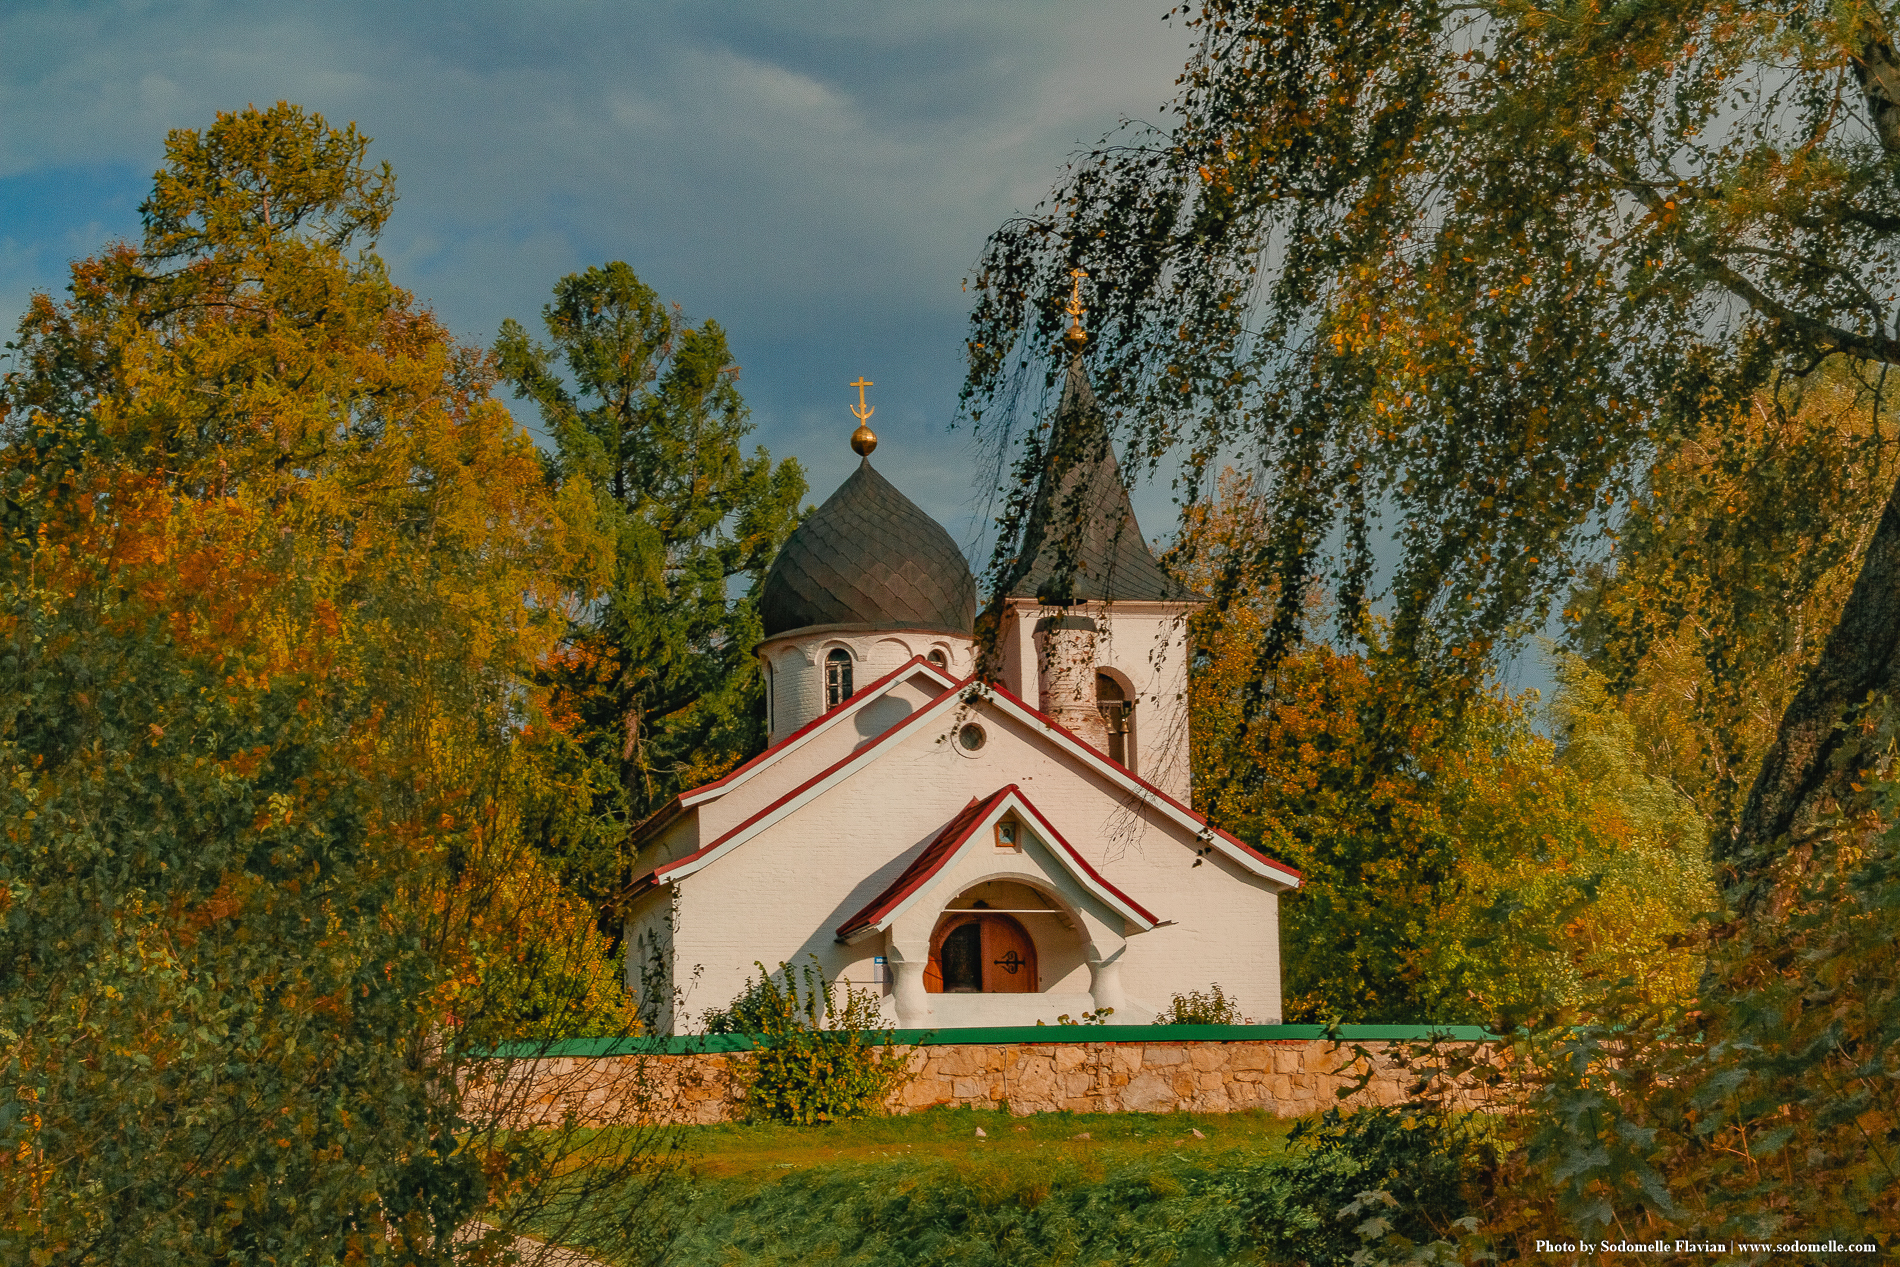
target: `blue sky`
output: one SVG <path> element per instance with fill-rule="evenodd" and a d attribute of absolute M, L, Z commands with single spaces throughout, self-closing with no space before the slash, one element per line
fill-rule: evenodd
<path fill-rule="evenodd" d="M 380 248 L 396 279 L 432 305 L 462 338 L 490 342 L 504 316 L 533 323 L 556 278 L 594 263 L 623 258 L 666 298 L 727 326 L 762 444 L 805 463 L 818 501 L 849 472 L 850 380 L 870 377 L 881 469 L 971 548 L 978 546 L 985 492 L 973 478 L 968 432 L 952 432 L 967 298 L 960 287 L 991 229 L 1040 200 L 1069 156 L 1129 117 L 1159 121 L 1188 50 L 1188 32 L 1162 20 L 1166 0 L 958 0 L 954 3 L 608 3 L 603 0 L 279 2 L 264 0 L 6 0 L 0 15 L 0 319 L 10 332 L 29 292 L 62 287 L 68 261 L 138 231 L 136 213 L 171 127 L 204 128 L 218 110 L 288 98 L 337 122 L 356 121 L 398 173 L 399 206 Z M 1164 487 L 1137 495 L 1146 532 L 1168 531 L 1169 501 Z"/>

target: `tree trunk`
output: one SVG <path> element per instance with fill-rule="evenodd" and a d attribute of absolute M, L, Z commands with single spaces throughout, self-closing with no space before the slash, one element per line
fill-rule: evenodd
<path fill-rule="evenodd" d="M 1873 700 L 1891 696 L 1900 662 L 1900 487 L 1898 483 L 1887 501 L 1850 596 L 1820 658 L 1788 708 L 1731 837 L 1714 841 L 1714 859 L 1732 912 L 1744 916 L 1758 912 L 1769 893 L 1774 862 L 1813 831 L 1819 801 L 1830 788 L 1857 781 L 1877 754 L 1842 751 L 1854 738 L 1856 711 Z M 1881 22 L 1871 16 L 1861 21 L 1860 47 L 1849 56 L 1875 135 L 1888 154 L 1900 159 L 1900 56 Z"/>
<path fill-rule="evenodd" d="M 1770 872 L 1776 859 L 1811 830 L 1818 799 L 1830 788 L 1857 781 L 1877 754 L 1842 752 L 1854 739 L 1853 713 L 1870 700 L 1892 694 L 1900 667 L 1900 487 L 1898 483 L 1886 502 L 1851 593 L 1819 659 L 1785 713 L 1731 839 L 1715 841 L 1714 857 L 1733 912 L 1743 916 L 1757 911 L 1768 894 Z"/>
<path fill-rule="evenodd" d="M 1862 44 L 1857 54 L 1851 57 L 1850 63 L 1863 94 L 1873 128 L 1884 150 L 1890 155 L 1900 155 L 1900 58 L 1884 29 L 1875 19 L 1863 19 L 1861 30 Z"/>

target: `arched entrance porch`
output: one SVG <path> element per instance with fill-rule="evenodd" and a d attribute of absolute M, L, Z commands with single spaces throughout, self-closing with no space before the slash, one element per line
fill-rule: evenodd
<path fill-rule="evenodd" d="M 1087 933 L 1066 901 L 1025 876 L 992 876 L 964 886 L 938 913 L 931 932 L 923 985 L 929 995 L 1020 995 L 1086 989 L 1086 962 L 1089 956 Z"/>
<path fill-rule="evenodd" d="M 1010 914 L 977 912 L 946 912 L 933 935 L 930 957 L 924 974 L 927 993 L 1036 993 L 1041 988 L 1035 942 L 1022 923 Z"/>

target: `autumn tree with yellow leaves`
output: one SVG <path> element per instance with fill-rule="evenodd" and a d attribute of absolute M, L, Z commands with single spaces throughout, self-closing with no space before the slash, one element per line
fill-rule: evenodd
<path fill-rule="evenodd" d="M 547 1156 L 471 1132 L 458 1085 L 460 1060 L 496 1042 L 622 1013 L 588 908 L 564 896 L 520 840 L 520 808 L 536 777 L 523 758 L 529 682 L 601 579 L 606 551 L 583 483 L 550 490 L 533 443 L 491 395 L 495 369 L 390 280 L 372 248 L 394 201 L 392 172 L 366 161 L 367 138 L 285 104 L 221 115 L 207 130 L 173 132 L 143 214 L 143 239 L 74 264 L 69 298 L 33 297 L 3 387 L 0 746 L 6 801 L 0 865 L 0 1258 L 32 1263 L 445 1262 L 473 1214 L 503 1225 L 550 1168 Z"/>
<path fill-rule="evenodd" d="M 1633 973 L 1652 998 L 1692 998 L 1701 956 L 1669 944 L 1715 901 L 1706 861 L 1706 826 L 1685 796 L 1628 763 L 1617 715 L 1579 663 L 1562 690 L 1564 751 L 1539 730 L 1536 702 L 1486 687 L 1472 707 L 1450 716 L 1431 697 L 1388 699 L 1375 659 L 1313 639 L 1259 676 L 1260 645 L 1272 616 L 1272 585 L 1255 578 L 1232 601 L 1194 616 L 1193 757 L 1197 807 L 1256 846 L 1302 869 L 1304 885 L 1281 901 L 1282 957 L 1289 1019 L 1520 1025 L 1557 1014 L 1592 1016 L 1610 985 Z M 1219 481 L 1217 501 L 1190 508 L 1170 562 L 1204 587 L 1260 534 L 1266 509 L 1255 482 L 1228 470 Z M 1316 595 L 1308 619 L 1324 616 Z"/>

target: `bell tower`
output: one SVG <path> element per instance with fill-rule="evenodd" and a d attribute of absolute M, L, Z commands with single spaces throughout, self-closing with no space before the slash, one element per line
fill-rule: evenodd
<path fill-rule="evenodd" d="M 1183 802 L 1189 801 L 1188 617 L 1207 600 L 1166 574 L 1143 537 L 1124 485 L 1102 411 L 1095 400 L 1082 360 L 1088 336 L 1080 324 L 1082 270 L 1077 269 L 1067 310 L 1073 319 L 1063 341 L 1069 357 L 1063 392 L 1048 437 L 1043 467 L 1016 559 L 996 597 L 1002 684 L 1092 746 Z"/>

